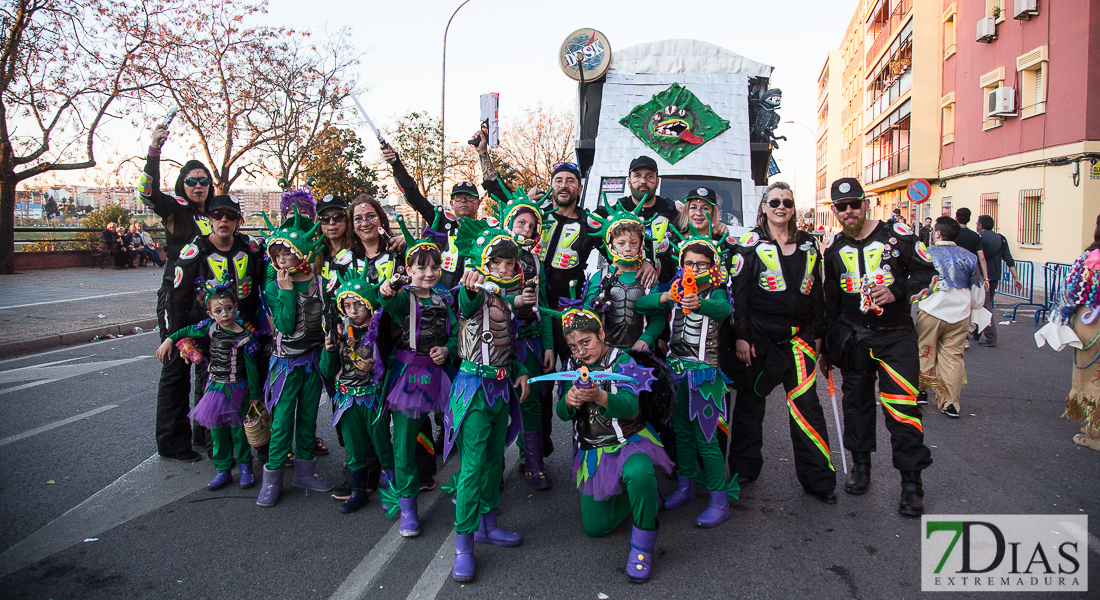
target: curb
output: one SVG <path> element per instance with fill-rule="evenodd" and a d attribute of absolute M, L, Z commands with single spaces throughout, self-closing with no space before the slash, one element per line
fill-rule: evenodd
<path fill-rule="evenodd" d="M 4 343 L 0 344 L 0 358 L 12 358 L 34 353 L 63 347 L 89 343 L 95 336 L 112 335 L 131 335 L 134 328 L 153 329 L 159 324 L 156 317 L 148 319 L 124 323 L 109 325 L 31 339 Z"/>

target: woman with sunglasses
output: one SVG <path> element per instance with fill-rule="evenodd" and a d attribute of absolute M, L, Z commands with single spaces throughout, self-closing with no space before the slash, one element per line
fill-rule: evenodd
<path fill-rule="evenodd" d="M 689 192 L 683 201 L 680 214 L 675 223 L 676 227 L 685 238 L 694 235 L 708 235 L 713 240 L 720 243 L 719 247 L 731 257 L 733 253 L 733 239 L 727 239 L 728 227 L 719 221 L 718 196 L 714 190 L 704 187 L 700 187 Z"/>
<path fill-rule="evenodd" d="M 763 463 L 761 452 L 763 422 L 767 397 L 774 387 L 782 385 L 786 393 L 791 437 L 797 477 L 804 490 L 827 504 L 836 504 L 836 474 L 830 459 L 826 422 L 816 389 L 816 360 L 824 333 L 824 302 L 820 253 L 811 234 L 797 230 L 794 196 L 788 184 L 778 181 L 767 187 L 759 205 L 756 226 L 740 238 L 731 267 L 731 288 L 738 317 L 734 322 L 738 391 L 730 422 L 730 470 L 744 483 L 759 477 Z"/>
<path fill-rule="evenodd" d="M 145 167 L 140 177 L 138 189 L 141 201 L 162 219 L 165 228 L 166 258 L 164 273 L 157 299 L 157 310 L 161 339 L 189 324 L 183 321 L 185 317 L 170 306 L 169 300 L 177 275 L 176 263 L 182 248 L 198 236 L 210 235 L 212 230 L 205 216 L 205 206 L 212 193 L 212 178 L 210 172 L 201 161 L 190 160 L 183 165 L 176 181 L 173 195 L 161 192 L 160 160 L 161 148 L 169 135 L 166 126 L 158 125 L 153 132 Z M 187 462 L 199 460 L 200 456 L 192 449 L 191 438 L 192 431 L 187 416 L 189 411 L 188 400 L 190 393 L 190 366 L 175 352 L 163 364 L 157 400 L 156 433 L 158 452 L 162 457 Z"/>

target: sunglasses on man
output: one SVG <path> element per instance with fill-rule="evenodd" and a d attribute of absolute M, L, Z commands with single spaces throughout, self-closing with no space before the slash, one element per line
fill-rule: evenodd
<path fill-rule="evenodd" d="M 795 207 L 795 203 L 792 199 L 786 198 L 782 199 L 774 198 L 768 201 L 768 206 L 774 209 L 778 208 L 781 204 L 784 208 L 791 209 Z"/>
<path fill-rule="evenodd" d="M 863 199 L 851 199 L 851 200 L 835 202 L 833 205 L 836 212 L 840 213 L 860 208 L 863 202 Z"/>
<path fill-rule="evenodd" d="M 184 180 L 184 185 L 188 187 L 195 187 L 196 185 L 204 187 L 208 187 L 212 181 L 206 177 L 201 177 L 197 178 L 193 177 L 189 177 Z"/>

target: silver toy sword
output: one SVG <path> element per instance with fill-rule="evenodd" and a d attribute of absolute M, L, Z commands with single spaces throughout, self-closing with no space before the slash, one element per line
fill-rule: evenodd
<path fill-rule="evenodd" d="M 387 145 L 388 144 L 380 132 L 365 111 L 355 95 L 349 95 L 361 115 L 366 121 L 369 127 L 376 137 L 380 144 Z"/>

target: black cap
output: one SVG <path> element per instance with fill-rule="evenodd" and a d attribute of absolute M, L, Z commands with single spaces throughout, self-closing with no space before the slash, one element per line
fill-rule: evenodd
<path fill-rule="evenodd" d="M 833 182 L 831 189 L 831 202 L 853 199 L 861 199 L 865 197 L 864 191 L 858 180 L 854 178 L 842 178 Z"/>
<path fill-rule="evenodd" d="M 685 198 L 684 203 L 693 199 L 700 199 L 708 202 L 713 205 L 716 205 L 718 200 L 718 196 L 712 189 L 704 187 L 700 187 L 690 191 Z"/>
<path fill-rule="evenodd" d="M 453 186 L 450 196 L 452 198 L 457 195 L 464 194 L 476 197 L 480 197 L 477 188 L 474 184 L 467 182 L 461 182 Z"/>
<path fill-rule="evenodd" d="M 656 173 L 658 173 L 657 164 L 654 159 L 643 155 L 632 160 L 629 167 L 628 173 L 631 173 L 640 168 L 648 168 L 652 170 Z"/>
<path fill-rule="evenodd" d="M 239 202 L 234 195 L 216 195 L 209 200 L 206 206 L 206 212 L 211 212 L 220 209 L 227 209 L 237 213 L 238 215 L 242 213 Z"/>
<path fill-rule="evenodd" d="M 331 208 L 346 209 L 347 207 L 347 202 L 343 197 L 331 194 L 327 194 L 316 204 L 316 214 L 320 214 L 324 211 Z"/>

